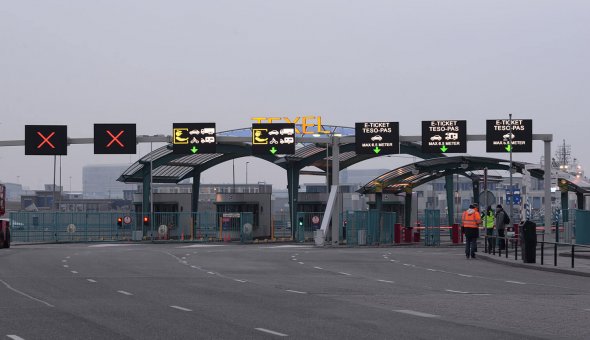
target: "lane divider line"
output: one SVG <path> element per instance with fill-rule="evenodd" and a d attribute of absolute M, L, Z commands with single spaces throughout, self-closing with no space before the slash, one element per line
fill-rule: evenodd
<path fill-rule="evenodd" d="M 426 313 L 410 310 L 392 310 L 395 312 L 407 314 L 411 315 L 416 316 L 427 318 L 433 318 L 440 317 L 437 315 Z"/>
<path fill-rule="evenodd" d="M 76 271 L 71 271 L 72 274 L 78 274 L 78 272 Z"/>
<path fill-rule="evenodd" d="M 95 283 L 98 282 L 92 279 L 88 279 L 86 280 L 91 283 Z"/>
<path fill-rule="evenodd" d="M 124 295 L 130 296 L 134 295 L 131 293 L 126 291 L 120 290 L 117 291 L 117 292 Z"/>
<path fill-rule="evenodd" d="M 7 337 L 13 340 L 25 340 L 25 339 L 16 335 L 7 335 Z"/>
<path fill-rule="evenodd" d="M 319 270 L 323 270 L 323 268 L 322 267 L 314 266 L 314 268 Z"/>
<path fill-rule="evenodd" d="M 285 290 L 285 291 L 298 294 L 308 294 L 305 292 L 298 291 L 294 290 L 290 290 L 289 289 Z"/>
<path fill-rule="evenodd" d="M 305 263 L 303 262 L 297 262 L 302 265 Z"/>
<path fill-rule="evenodd" d="M 69 268 L 69 265 L 63 265 L 64 268 Z"/>
<path fill-rule="evenodd" d="M 183 307 L 172 305 L 169 307 L 176 309 L 187 312 L 191 312 L 193 310 L 186 308 Z"/>
<path fill-rule="evenodd" d="M 504 282 L 510 283 L 523 285 L 527 284 L 525 282 L 515 281 L 508 280 Z"/>
<path fill-rule="evenodd" d="M 234 279 L 234 281 L 242 283 L 246 283 L 247 281 L 246 280 Z"/>
<path fill-rule="evenodd" d="M 474 276 L 471 275 L 463 274 L 458 274 L 459 276 L 466 277 L 470 278 Z"/>
<path fill-rule="evenodd" d="M 380 282 L 387 283 L 395 283 L 392 281 L 379 279 L 376 281 Z"/>
<path fill-rule="evenodd" d="M 453 293 L 462 294 L 469 294 L 469 292 L 461 291 L 446 289 L 445 290 L 445 291 Z"/>
<path fill-rule="evenodd" d="M 5 285 L 8 289 L 16 293 L 26 297 L 34 301 L 40 302 L 40 303 L 44 304 L 49 307 L 55 307 L 55 306 L 45 301 L 38 299 L 19 290 L 12 287 L 6 282 L 5 281 L 0 279 L 0 282 Z"/>
<path fill-rule="evenodd" d="M 340 274 L 348 276 L 351 276 L 352 274 L 344 272 L 337 272 Z"/>
<path fill-rule="evenodd" d="M 285 334 L 270 330 L 263 328 L 253 328 L 256 330 L 270 334 L 282 337 L 287 337 L 287 334 Z"/>

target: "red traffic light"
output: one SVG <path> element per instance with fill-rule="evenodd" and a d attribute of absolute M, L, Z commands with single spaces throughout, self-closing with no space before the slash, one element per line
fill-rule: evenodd
<path fill-rule="evenodd" d="M 150 225 L 149 224 L 149 218 L 148 216 L 144 216 L 143 219 L 143 224 L 146 226 Z"/>
<path fill-rule="evenodd" d="M 117 224 L 118 226 L 122 226 L 123 218 L 119 217 L 117 219 Z"/>

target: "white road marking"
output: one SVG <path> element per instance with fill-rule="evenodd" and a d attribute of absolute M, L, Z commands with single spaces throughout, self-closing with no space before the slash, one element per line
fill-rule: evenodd
<path fill-rule="evenodd" d="M 197 266 L 192 265 L 189 267 L 196 269 L 201 269 L 201 268 Z"/>
<path fill-rule="evenodd" d="M 469 292 L 459 291 L 455 290 L 445 289 L 445 291 L 453 293 L 464 294 L 469 294 Z"/>
<path fill-rule="evenodd" d="M 392 281 L 384 280 L 380 279 L 376 280 L 379 282 L 390 283 L 395 283 Z"/>
<path fill-rule="evenodd" d="M 64 260 L 61 261 L 64 262 L 64 263 L 68 261 L 64 259 Z"/>
<path fill-rule="evenodd" d="M 131 293 L 126 291 L 120 290 L 117 291 L 117 292 L 124 295 L 130 296 L 134 295 Z"/>
<path fill-rule="evenodd" d="M 242 283 L 246 283 L 247 281 L 246 280 L 234 279 L 234 281 Z"/>
<path fill-rule="evenodd" d="M 213 275 L 215 275 L 215 272 L 208 271 L 207 273 Z"/>
<path fill-rule="evenodd" d="M 119 247 L 132 246 L 136 246 L 139 244 L 100 244 L 96 245 L 91 245 L 87 247 L 97 248 L 112 247 Z"/>
<path fill-rule="evenodd" d="M 297 245 L 280 245 L 278 246 L 262 246 L 259 248 L 269 248 L 267 249 L 274 248 L 311 248 L 315 246 Z"/>
<path fill-rule="evenodd" d="M 302 265 L 305 263 L 303 262 L 297 262 Z"/>
<path fill-rule="evenodd" d="M 71 271 L 72 274 L 78 274 L 78 272 L 76 271 Z"/>
<path fill-rule="evenodd" d="M 407 266 L 414 266 L 411 264 L 407 264 L 405 263 L 402 265 Z"/>
<path fill-rule="evenodd" d="M 392 262 L 400 262 L 397 260 L 389 260 Z"/>
<path fill-rule="evenodd" d="M 88 279 L 86 280 L 91 283 L 95 283 L 98 282 L 92 279 Z"/>
<path fill-rule="evenodd" d="M 474 276 L 471 275 L 463 274 L 458 274 L 459 276 L 466 277 L 470 278 Z"/>
<path fill-rule="evenodd" d="M 186 257 L 181 257 L 182 260 L 186 260 Z"/>
<path fill-rule="evenodd" d="M 195 245 L 191 245 L 176 247 L 179 248 L 197 248 L 214 247 L 222 247 L 226 245 L 210 244 L 193 244 Z"/>
<path fill-rule="evenodd" d="M 431 318 L 440 317 L 437 315 L 429 314 L 411 310 L 392 310 L 395 312 L 407 314 L 415 316 L 423 317 L 427 318 Z"/>
<path fill-rule="evenodd" d="M 288 335 L 286 334 L 285 334 L 270 330 L 263 328 L 253 328 L 256 330 L 270 334 L 275 335 L 282 337 L 286 337 Z"/>
<path fill-rule="evenodd" d="M 428 271 L 432 271 L 434 272 L 437 270 L 433 269 L 427 268 Z"/>
<path fill-rule="evenodd" d="M 516 284 L 524 285 L 527 283 L 516 281 L 512 281 L 508 280 L 504 282 Z"/>
<path fill-rule="evenodd" d="M 16 335 L 7 335 L 8 338 L 15 340 L 24 340 L 24 338 L 22 338 Z"/>
<path fill-rule="evenodd" d="M 70 256 L 67 256 L 66 259 L 70 259 Z"/>
<path fill-rule="evenodd" d="M 322 270 L 323 268 L 322 267 L 314 266 L 315 270 L 316 269 Z"/>
<path fill-rule="evenodd" d="M 190 254 L 185 254 L 186 256 L 190 256 Z"/>
<path fill-rule="evenodd" d="M 190 309 L 178 306 L 171 305 L 173 306 L 169 306 L 172 308 L 187 312 L 193 311 Z"/>
<path fill-rule="evenodd" d="M 477 294 L 472 294 L 470 295 L 479 296 L 489 296 L 492 294 L 486 293 L 475 293 Z"/>
<path fill-rule="evenodd" d="M 285 291 L 298 294 L 308 294 L 305 292 L 297 291 L 293 290 L 285 290 Z"/>
<path fill-rule="evenodd" d="M 64 268 L 69 268 L 69 265 L 63 265 Z"/>
<path fill-rule="evenodd" d="M 352 274 L 344 272 L 337 272 L 340 274 L 348 276 L 351 276 Z"/>
<path fill-rule="evenodd" d="M 7 283 L 3 280 L 0 279 L 0 282 L 6 286 L 9 289 L 16 293 L 26 297 L 30 299 L 44 304 L 49 307 L 56 307 L 51 304 L 42 300 L 36 298 L 27 294 L 12 287 Z"/>
<path fill-rule="evenodd" d="M 297 259 L 296 258 L 292 258 L 292 261 L 297 261 Z"/>

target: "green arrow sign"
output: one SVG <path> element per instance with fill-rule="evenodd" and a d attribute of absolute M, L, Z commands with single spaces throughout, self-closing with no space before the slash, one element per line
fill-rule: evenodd
<path fill-rule="evenodd" d="M 447 148 L 446 145 L 443 144 L 443 145 L 440 149 L 443 153 L 447 151 L 448 150 L 448 146 Z"/>
<path fill-rule="evenodd" d="M 376 153 L 374 154 L 378 154 L 381 150 L 378 146 L 373 149 L 373 151 Z"/>
<path fill-rule="evenodd" d="M 190 149 L 193 154 L 197 152 L 198 152 L 198 148 L 197 148 L 194 146 Z"/>
<path fill-rule="evenodd" d="M 273 146 L 270 150 L 270 152 L 274 155 L 277 151 L 278 150 L 274 147 Z"/>
<path fill-rule="evenodd" d="M 508 144 L 505 148 L 505 149 L 507 152 L 511 152 L 511 148 L 512 150 L 511 144 Z"/>

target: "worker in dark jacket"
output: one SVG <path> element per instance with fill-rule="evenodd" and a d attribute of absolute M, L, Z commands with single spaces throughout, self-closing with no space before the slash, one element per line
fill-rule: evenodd
<path fill-rule="evenodd" d="M 502 206 L 503 205 L 497 205 L 496 209 L 495 218 L 495 226 L 499 240 L 499 248 L 500 250 L 504 250 L 505 246 L 505 238 L 504 240 L 505 234 L 506 226 L 505 222 L 507 214 L 504 210 Z"/>

